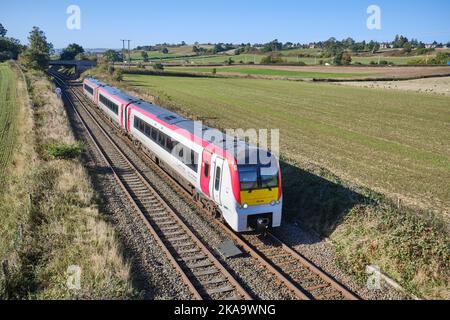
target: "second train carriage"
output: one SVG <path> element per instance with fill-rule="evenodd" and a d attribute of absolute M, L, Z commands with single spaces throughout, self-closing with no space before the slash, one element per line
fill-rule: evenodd
<path fill-rule="evenodd" d="M 138 143 L 140 143 L 149 154 L 175 178 L 193 193 L 195 197 L 218 209 L 229 226 L 237 232 L 244 232 L 279 227 L 281 223 L 282 213 L 282 187 L 281 174 L 278 160 L 270 153 L 228 136 L 217 130 L 196 123 L 166 109 L 141 100 L 92 78 L 86 78 L 83 83 L 83 92 L 115 123 Z"/>

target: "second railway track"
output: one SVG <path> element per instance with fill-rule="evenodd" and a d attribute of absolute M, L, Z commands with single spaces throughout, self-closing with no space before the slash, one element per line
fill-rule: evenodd
<path fill-rule="evenodd" d="M 274 235 L 270 234 L 266 237 L 251 234 L 245 235 L 238 235 L 226 226 L 216 220 L 210 219 L 217 225 L 239 246 L 256 260 L 299 299 L 306 300 L 356 300 L 358 297 L 299 253 L 285 244 Z M 171 261 L 186 282 L 190 281 L 189 287 L 195 298 L 221 299 L 221 295 L 230 299 L 241 298 L 250 299 L 249 295 L 210 252 L 204 258 L 213 258 L 210 262 L 200 259 L 203 254 L 198 254 L 203 248 L 202 242 L 193 234 L 173 210 L 166 219 L 161 216 L 162 228 L 177 240 L 187 250 L 181 250 L 183 254 L 188 254 L 187 261 L 194 261 L 199 263 L 190 264 L 191 267 L 203 268 L 204 272 L 200 272 L 200 277 L 205 277 L 204 283 L 215 286 L 207 294 L 197 280 L 191 281 L 185 270 L 188 266 L 185 261 L 181 259 L 181 264 L 177 260 Z M 146 212 L 145 204 L 151 204 L 154 200 L 142 203 L 139 199 L 143 197 L 141 192 L 152 188 L 146 179 L 134 168 L 136 176 L 129 175 L 130 183 L 122 182 L 123 188 L 137 188 L 137 193 L 130 192 L 130 199 L 137 209 Z M 71 98 L 77 101 L 96 124 L 126 161 L 118 164 L 129 168 L 122 172 L 127 178 L 127 171 L 133 165 L 98 122 L 86 105 L 91 105 L 84 95 L 75 88 L 68 86 L 68 91 Z M 173 179 L 167 173 L 146 157 L 145 162 L 186 200 L 192 201 L 190 194 Z M 194 237 L 198 247 L 188 246 L 182 239 L 181 229 Z M 168 256 L 172 260 L 174 255 L 171 251 L 177 249 L 172 246 L 167 247 L 164 241 L 160 239 L 161 245 Z M 172 210 L 153 189 L 152 195 L 165 209 Z M 225 271 L 221 278 L 210 276 L 216 273 L 209 267 Z M 52 74 L 57 80 L 65 86 L 67 80 L 57 74 Z M 158 236 L 157 232 L 162 230 L 154 223 L 149 225 L 154 229 L 154 236 Z M 135 146 L 126 138 L 122 140 L 135 151 Z M 197 203 L 194 202 L 198 209 L 203 211 L 208 216 L 207 211 Z M 94 108 L 97 116 L 102 116 L 98 109 Z M 68 99 L 74 108 L 76 111 L 76 106 Z M 196 273 L 188 272 L 191 277 Z M 185 226 L 180 228 L 178 222 Z M 150 222 L 151 218 L 144 214 Z M 200 287 L 200 293 L 196 287 Z"/>

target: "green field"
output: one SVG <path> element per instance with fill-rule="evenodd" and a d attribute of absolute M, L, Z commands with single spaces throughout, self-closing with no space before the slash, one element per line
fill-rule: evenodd
<path fill-rule="evenodd" d="M 4 179 L 5 170 L 11 162 L 15 147 L 17 124 L 17 108 L 18 110 L 16 91 L 16 78 L 15 74 L 8 63 L 1 63 L 0 66 L 0 180 Z"/>
<path fill-rule="evenodd" d="M 294 71 L 288 70 L 274 69 L 258 68 L 246 67 L 242 67 L 229 67 L 217 68 L 217 73 L 237 73 L 249 75 L 275 76 L 282 77 L 307 78 L 343 78 L 360 77 L 372 75 L 369 73 L 338 73 L 316 72 Z M 183 68 L 167 68 L 168 71 L 174 71 L 194 73 L 212 73 L 213 68 L 192 68 L 187 67 Z"/>
<path fill-rule="evenodd" d="M 281 130 L 281 156 L 301 162 L 311 162 L 329 170 L 340 177 L 394 198 L 398 197 L 408 202 L 447 212 L 450 207 L 450 157 L 449 140 L 450 98 L 417 94 L 335 86 L 331 85 L 248 79 L 206 79 L 126 75 L 126 84 L 140 87 L 189 115 L 196 115 L 210 119 L 209 124 L 222 128 L 276 128 Z"/>
<path fill-rule="evenodd" d="M 190 64 L 202 65 L 205 64 L 222 64 L 230 58 L 234 60 L 236 64 L 243 63 L 251 63 L 260 64 L 262 58 L 270 54 L 250 54 L 232 55 L 224 54 L 197 56 L 192 50 L 194 46 L 190 45 L 177 47 L 168 47 L 170 53 L 164 54 L 158 51 L 148 51 L 150 60 L 157 60 L 162 59 L 165 63 Z M 321 49 L 290 49 L 279 51 L 285 61 L 291 63 L 297 63 L 302 62 L 308 65 L 318 65 L 321 59 L 325 62 L 331 62 L 331 58 L 320 58 Z M 410 56 L 390 57 L 374 55 L 370 57 L 361 57 L 353 56 L 353 63 L 369 64 L 373 61 L 377 63 L 384 60 L 399 65 L 404 65 L 411 61 L 426 58 L 426 56 Z M 132 56 L 132 60 L 142 60 L 141 51 L 133 51 Z M 317 57 L 298 57 L 303 54 L 304 55 L 308 54 Z M 211 46 L 205 45 L 200 46 L 206 48 L 211 48 Z M 432 58 L 433 54 L 429 56 Z"/>

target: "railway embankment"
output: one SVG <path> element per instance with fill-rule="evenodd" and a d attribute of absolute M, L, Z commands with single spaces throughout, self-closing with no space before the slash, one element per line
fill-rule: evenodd
<path fill-rule="evenodd" d="M 129 298 L 136 296 L 130 281 L 130 269 L 122 254 L 115 232 L 98 208 L 96 195 L 86 172 L 79 160 L 82 147 L 73 137 L 63 105 L 54 93 L 55 89 L 43 73 L 27 71 L 24 75 L 16 64 L 11 64 L 8 79 L 10 89 L 1 92 L 10 96 L 4 100 L 13 101 L 9 106 L 14 112 L 9 121 L 15 123 L 13 155 L 3 180 L 0 195 L 0 214 L 2 221 L 0 228 L 0 298 L 5 299 L 76 299 Z"/>

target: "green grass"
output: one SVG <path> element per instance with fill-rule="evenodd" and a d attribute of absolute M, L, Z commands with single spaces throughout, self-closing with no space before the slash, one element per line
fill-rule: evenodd
<path fill-rule="evenodd" d="M 17 123 L 17 107 L 16 76 L 8 63 L 1 63 L 0 66 L 0 181 L 4 178 L 5 170 L 11 163 L 15 147 Z"/>
<path fill-rule="evenodd" d="M 408 62 L 419 59 L 424 59 L 427 57 L 425 56 L 415 56 L 393 57 L 377 56 L 369 57 L 357 57 L 353 56 L 352 59 L 353 63 L 358 62 L 364 64 L 370 64 L 373 60 L 377 65 L 379 60 L 382 61 L 387 61 L 396 65 L 404 65 L 408 64 Z M 431 60 L 431 55 L 430 58 Z"/>
<path fill-rule="evenodd" d="M 224 128 L 279 128 L 281 132 L 282 155 L 299 160 L 305 158 L 344 177 L 377 191 L 434 208 L 450 210 L 450 191 L 448 185 L 450 178 L 450 152 L 448 148 L 450 108 L 450 98 L 416 94 L 303 83 L 275 82 L 267 80 L 233 79 L 201 79 L 128 75 L 124 78 L 130 85 L 137 86 L 173 103 L 184 112 L 217 120 L 211 124 Z"/>
<path fill-rule="evenodd" d="M 307 78 L 342 78 L 359 77 L 368 76 L 371 74 L 363 73 L 337 73 L 315 72 L 296 71 L 276 69 L 257 68 L 245 67 L 226 67 L 224 68 L 217 68 L 217 73 L 238 73 L 252 75 L 275 76 L 284 77 Z M 211 73 L 214 68 L 191 68 L 188 67 L 184 68 L 167 68 L 168 71 L 172 70 L 175 71 L 189 72 L 200 73 Z"/>

